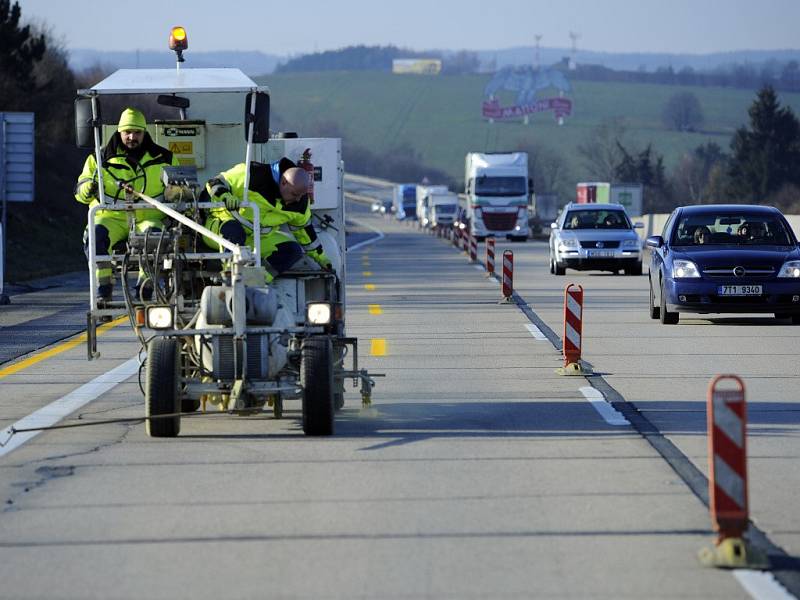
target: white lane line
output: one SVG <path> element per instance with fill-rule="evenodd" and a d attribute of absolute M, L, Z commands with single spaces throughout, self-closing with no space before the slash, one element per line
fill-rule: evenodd
<path fill-rule="evenodd" d="M 584 395 L 585 399 L 590 402 L 595 409 L 600 415 L 609 425 L 620 426 L 629 426 L 630 422 L 607 402 L 601 392 L 590 386 L 585 386 L 580 388 L 580 392 Z"/>
<path fill-rule="evenodd" d="M 536 340 L 547 341 L 548 339 L 540 329 L 533 324 L 526 324 L 525 327 Z"/>
<path fill-rule="evenodd" d="M 18 448 L 41 432 L 37 431 L 12 434 L 11 429 L 23 429 L 53 426 L 68 415 L 82 407 L 127 379 L 138 371 L 139 367 L 138 357 L 134 357 L 60 398 L 14 423 L 0 432 L 0 443 L 4 444 L 0 449 L 0 458 Z"/>
<path fill-rule="evenodd" d="M 739 569 L 734 569 L 733 575 L 749 595 L 756 600 L 796 600 L 796 597 L 789 593 L 774 577 L 772 573 L 767 572 Z"/>
<path fill-rule="evenodd" d="M 354 219 L 349 219 L 354 223 L 365 228 L 369 229 L 378 235 L 376 238 L 371 238 L 347 248 L 347 253 L 352 252 L 358 250 L 363 247 L 377 242 L 384 238 L 385 234 L 381 231 L 364 222 Z"/>

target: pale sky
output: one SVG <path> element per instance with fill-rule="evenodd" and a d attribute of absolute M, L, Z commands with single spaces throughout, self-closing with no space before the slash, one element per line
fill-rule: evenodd
<path fill-rule="evenodd" d="M 570 47 L 570 31 L 578 33 L 578 49 L 606 52 L 657 52 L 702 54 L 720 51 L 794 49 L 800 48 L 800 0 L 406 0 L 391 2 L 380 0 L 302 0 L 292 3 L 261 0 L 137 0 L 130 2 L 90 0 L 19 0 L 24 19 L 47 23 L 67 47 L 115 50 L 157 50 L 166 47 L 170 26 L 183 25 L 188 31 L 189 51 L 256 50 L 271 54 L 288 55 L 335 49 L 351 45 L 393 45 L 413 49 L 483 50 L 535 45 L 535 35 L 540 34 L 542 47 Z"/>

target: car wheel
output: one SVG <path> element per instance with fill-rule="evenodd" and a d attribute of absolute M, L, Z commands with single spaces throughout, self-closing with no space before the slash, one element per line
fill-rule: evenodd
<path fill-rule="evenodd" d="M 654 292 L 652 284 L 652 280 L 649 283 L 649 314 L 651 319 L 659 319 L 660 315 L 660 307 L 655 305 L 655 301 Z"/>
<path fill-rule="evenodd" d="M 663 282 L 662 280 L 660 290 L 661 294 L 659 316 L 661 324 L 677 324 L 679 320 L 679 313 L 667 311 L 666 304 L 666 295 Z"/>
<path fill-rule="evenodd" d="M 565 275 L 566 269 L 566 267 L 562 267 L 556 262 L 554 262 L 554 271 L 555 275 L 560 276 L 561 276 Z"/>
<path fill-rule="evenodd" d="M 634 276 L 638 276 L 642 275 L 642 263 L 640 262 L 633 266 L 634 267 L 626 268 L 625 271 L 626 275 Z"/>
<path fill-rule="evenodd" d="M 554 262 L 552 255 L 551 255 L 549 259 L 549 270 L 550 274 L 554 274 L 555 273 Z"/>

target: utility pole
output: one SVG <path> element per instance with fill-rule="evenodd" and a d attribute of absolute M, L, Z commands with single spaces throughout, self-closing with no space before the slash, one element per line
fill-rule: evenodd
<path fill-rule="evenodd" d="M 540 41 L 543 36 L 541 34 L 537 34 L 533 37 L 535 37 L 535 67 L 538 71 L 541 67 L 540 54 Z"/>
<path fill-rule="evenodd" d="M 571 55 L 568 66 L 569 70 L 575 70 L 577 66 L 576 58 L 577 50 L 577 41 L 580 37 L 580 34 L 570 31 L 569 36 L 572 42 L 571 47 Z"/>

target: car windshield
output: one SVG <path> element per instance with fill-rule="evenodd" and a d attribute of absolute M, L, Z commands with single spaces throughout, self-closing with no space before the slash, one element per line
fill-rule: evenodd
<path fill-rule="evenodd" d="M 526 179 L 523 177 L 497 177 L 481 176 L 475 179 L 475 195 L 488 196 L 517 196 L 526 194 Z"/>
<path fill-rule="evenodd" d="M 631 229 L 631 224 L 625 212 L 621 210 L 611 210 L 599 209 L 597 210 L 577 210 L 569 211 L 565 218 L 563 229 L 569 229 L 573 230 L 582 229 Z"/>
<path fill-rule="evenodd" d="M 738 213 L 720 213 L 692 214 L 682 217 L 673 231 L 671 244 L 677 246 L 728 245 L 750 246 L 755 245 L 790 245 L 791 238 L 782 220 L 776 215 L 744 212 Z"/>

